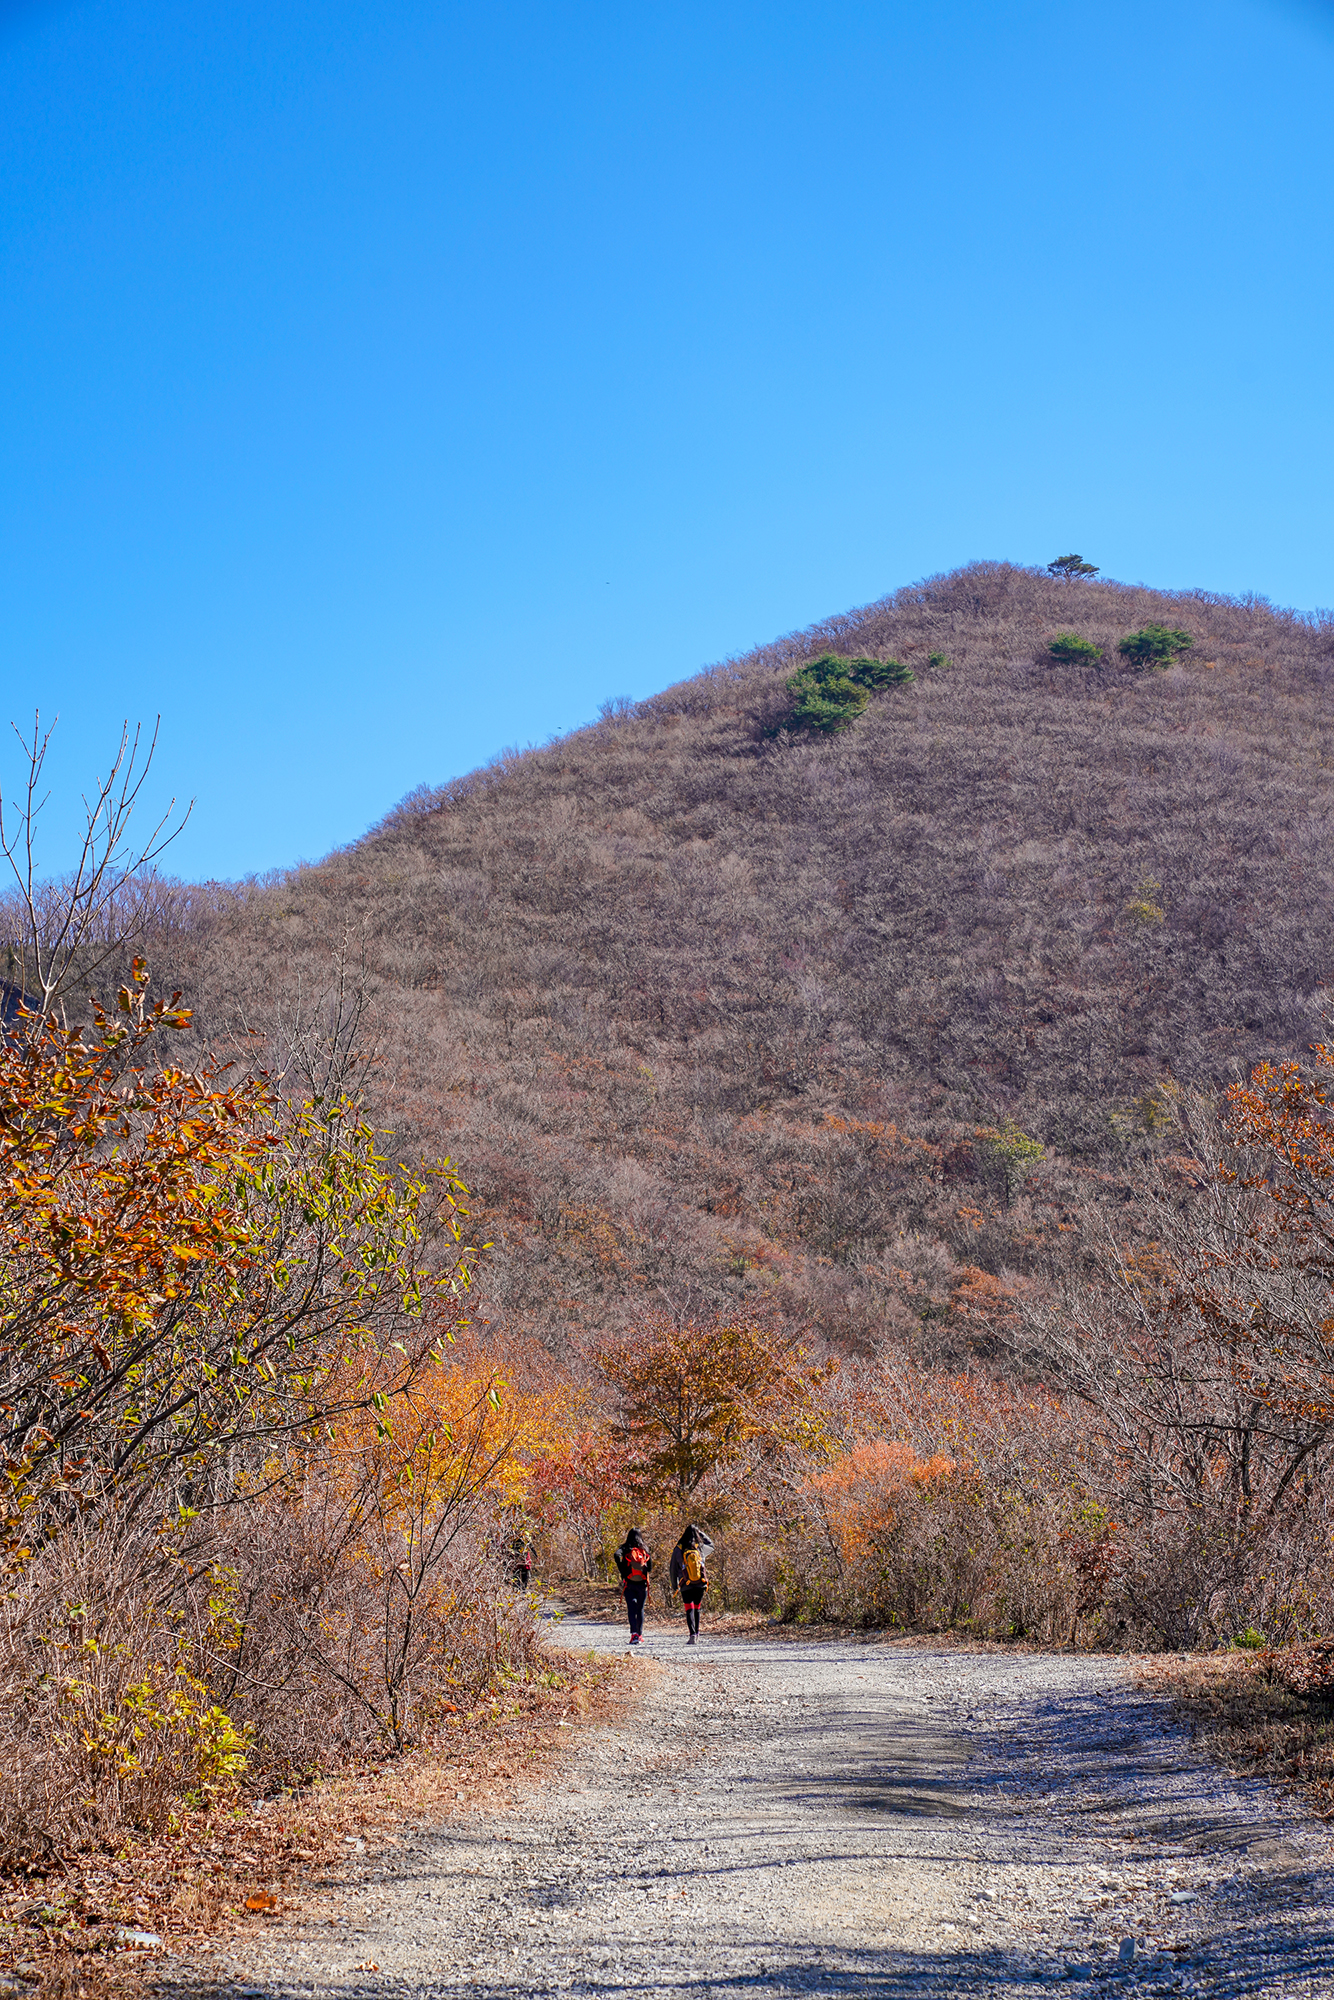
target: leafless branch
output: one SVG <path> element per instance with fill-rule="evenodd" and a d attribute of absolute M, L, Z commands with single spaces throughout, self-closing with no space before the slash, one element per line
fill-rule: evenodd
<path fill-rule="evenodd" d="M 45 1017 L 59 1006 L 73 978 L 90 982 L 138 930 L 143 907 L 153 888 L 157 859 L 182 830 L 194 806 L 191 800 L 174 825 L 175 796 L 144 839 L 130 833 L 157 747 L 160 716 L 145 746 L 142 726 L 125 723 L 111 767 L 83 798 L 85 825 L 73 867 L 60 876 L 44 876 L 37 854 L 38 820 L 51 795 L 42 789 L 45 763 L 55 724 L 43 730 L 37 713 L 31 741 L 13 724 L 27 769 L 7 815 L 0 790 L 0 847 L 14 880 L 5 925 L 11 971 L 33 1011 Z"/>

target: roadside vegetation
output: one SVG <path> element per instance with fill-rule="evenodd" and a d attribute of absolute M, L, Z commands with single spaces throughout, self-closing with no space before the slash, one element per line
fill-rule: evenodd
<path fill-rule="evenodd" d="M 1084 1217 L 1071 1255 L 1022 1292 L 974 1272 L 974 1307 L 1003 1363 L 956 1373 L 905 1353 L 844 1357 L 795 1339 L 775 1316 L 722 1316 L 705 1325 L 646 1311 L 634 1335 L 593 1352 L 599 1388 L 586 1424 L 532 1463 L 524 1500 L 548 1533 L 551 1566 L 610 1572 L 610 1550 L 633 1518 L 667 1548 L 688 1517 L 715 1533 L 722 1601 L 768 1605 L 780 1618 L 936 1630 L 1041 1643 L 1173 1651 L 1317 1644 L 1334 1630 L 1331 1489 L 1334 1407 L 1330 1301 L 1334 1267 L 1334 1126 L 1326 1115 L 1334 1057 L 1321 1046 L 1308 1066 L 1261 1067 L 1218 1106 L 1197 1098 L 1173 1105 L 1178 1150 L 1144 1171 L 1132 1241 L 1095 1210 Z"/>
<path fill-rule="evenodd" d="M 544 1396 L 535 1375 L 478 1326 L 470 1305 L 479 1247 L 468 1237 L 465 1187 L 448 1159 L 414 1168 L 387 1160 L 358 1091 L 351 1014 L 304 1042 L 284 1075 L 197 1049 L 180 996 L 155 998 L 141 958 L 104 1008 L 72 976 L 121 957 L 141 906 L 143 854 L 126 845 L 137 780 L 131 747 L 90 807 L 88 844 L 68 880 L 43 884 L 27 865 L 43 750 L 35 739 L 27 798 L 2 832 L 15 875 L 0 1082 L 0 1962 L 55 1991 L 75 1990 L 163 1936 L 202 1935 L 277 1907 L 274 1878 L 317 1855 L 305 1842 L 355 1810 L 355 1795 L 315 1791 L 402 1758 L 446 1759 L 462 1785 L 519 1774 L 546 1725 L 588 1710 L 606 1680 L 539 1655 L 531 1600 L 513 1587 L 508 1549 L 510 1485 Z"/>
<path fill-rule="evenodd" d="M 1334 1814 L 1334 1664 L 1327 1644 L 1274 1649 L 1249 1646 L 1209 1655 L 1164 1656 L 1140 1663 L 1142 1683 L 1171 1697 L 1178 1710 L 1189 1721 L 1193 1738 L 1213 1757 L 1241 1777 L 1263 1777 L 1328 1821 Z"/>

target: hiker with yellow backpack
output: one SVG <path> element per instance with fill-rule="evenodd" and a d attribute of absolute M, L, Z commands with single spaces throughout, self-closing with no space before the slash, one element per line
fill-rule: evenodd
<path fill-rule="evenodd" d="M 706 1559 L 713 1547 L 712 1539 L 692 1522 L 686 1528 L 672 1553 L 670 1575 L 673 1591 L 679 1591 L 685 1610 L 689 1637 L 687 1643 L 692 1646 L 697 1643 L 700 1625 L 700 1609 L 707 1586 Z"/>
<path fill-rule="evenodd" d="M 632 1529 L 615 1553 L 615 1560 L 621 1579 L 621 1595 L 625 1599 L 630 1629 L 630 1646 L 641 1645 L 644 1612 L 650 1586 L 652 1560 L 638 1530 Z"/>

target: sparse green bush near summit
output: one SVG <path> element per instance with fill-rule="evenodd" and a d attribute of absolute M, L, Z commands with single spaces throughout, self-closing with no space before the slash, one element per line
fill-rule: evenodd
<path fill-rule="evenodd" d="M 832 733 L 848 728 L 869 704 L 869 692 L 854 682 L 846 670 L 850 663 L 827 655 L 794 675 L 787 682 L 788 690 L 796 699 L 789 721 L 789 727 Z"/>
<path fill-rule="evenodd" d="M 867 707 L 871 692 L 913 681 L 913 671 L 897 660 L 879 660 L 868 657 L 848 658 L 831 652 L 818 657 L 789 678 L 785 686 L 796 699 L 788 727 L 814 729 L 828 734 L 847 728 Z"/>
<path fill-rule="evenodd" d="M 1149 624 L 1125 637 L 1119 644 L 1117 651 L 1136 669 L 1162 670 L 1171 664 L 1179 653 L 1191 648 L 1195 642 L 1189 634 L 1177 628 L 1169 628 L 1159 624 Z"/>
<path fill-rule="evenodd" d="M 878 691 L 893 686 L 912 682 L 915 678 L 912 669 L 896 659 L 881 660 L 860 657 L 848 661 L 848 672 L 856 683 L 873 691 Z"/>
<path fill-rule="evenodd" d="M 1088 564 L 1077 554 L 1068 554 L 1054 560 L 1046 566 L 1048 574 L 1067 582 L 1091 579 L 1099 574 L 1098 566 Z"/>
<path fill-rule="evenodd" d="M 1047 649 L 1051 656 L 1064 663 L 1075 665 L 1092 665 L 1102 657 L 1102 648 L 1078 635 L 1070 632 L 1060 632 L 1050 641 Z"/>

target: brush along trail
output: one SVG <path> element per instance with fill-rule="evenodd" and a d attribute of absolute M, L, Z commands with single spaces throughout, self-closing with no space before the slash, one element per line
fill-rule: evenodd
<path fill-rule="evenodd" d="M 391 1848 L 349 1859 L 344 1881 L 324 1886 L 324 1907 L 284 1918 L 223 1960 L 167 1981 L 177 1991 L 279 1996 L 734 1994 L 1025 1996 L 1057 1983 L 1073 1994 L 1334 1995 L 1334 1841 L 1316 1821 L 1260 1783 L 1232 1778 L 1205 1763 L 1162 1697 L 1139 1690 L 1126 1663 L 1106 1658 L 973 1651 L 916 1642 L 710 1633 L 688 1650 L 681 1621 L 653 1626 L 634 1664 L 643 1692 L 618 1723 L 571 1731 L 571 1752 L 554 1776 L 508 1811 L 407 1828 Z M 549 1631 L 563 1649 L 623 1649 L 624 1628 L 572 1617 Z"/>

